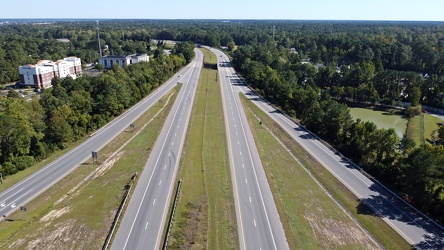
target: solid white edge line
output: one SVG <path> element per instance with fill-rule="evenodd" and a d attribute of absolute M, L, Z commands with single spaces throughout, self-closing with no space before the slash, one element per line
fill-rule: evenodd
<path fill-rule="evenodd" d="M 163 150 L 164 150 L 167 139 L 173 125 L 173 123 L 172 122 L 169 128 L 168 127 L 167 133 L 165 137 L 165 141 L 163 143 L 159 154 L 155 164 L 148 183 L 144 192 L 144 194 L 142 197 L 140 204 L 138 208 L 132 224 L 128 233 L 128 236 L 126 240 L 124 245 L 123 250 L 125 249 L 132 231 L 141 207 L 144 199 L 146 195 L 148 188 L 150 184 L 158 163 L 162 154 Z M 182 101 L 185 95 L 185 89 L 183 92 L 180 100 L 179 103 L 182 103 Z M 178 106 L 173 117 L 175 117 L 177 115 L 179 108 Z M 194 66 L 196 63 L 198 62 L 194 62 Z"/>

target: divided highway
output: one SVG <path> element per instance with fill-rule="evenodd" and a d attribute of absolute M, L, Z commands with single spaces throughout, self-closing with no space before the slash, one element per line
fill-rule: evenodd
<path fill-rule="evenodd" d="M 229 67 L 228 58 L 221 52 L 213 49 L 212 51 L 216 54 L 219 62 L 219 73 L 222 91 L 222 95 L 229 152 L 233 187 L 240 244 L 241 249 L 268 249 L 289 249 L 281 222 L 266 177 L 245 113 L 240 102 L 238 93 L 240 90 L 230 81 L 234 72 L 233 68 Z"/>
<path fill-rule="evenodd" d="M 121 222 L 110 249 L 122 250 L 126 249 L 130 250 L 143 249 L 159 249 L 163 243 L 163 232 L 165 223 L 167 218 L 170 201 L 174 186 L 178 167 L 195 94 L 200 72 L 202 67 L 203 55 L 200 51 L 195 49 L 196 57 L 189 71 L 175 81 L 179 80 L 183 85 L 178 95 L 171 111 L 158 138 L 151 154 L 140 176 L 134 191 L 129 202 L 124 216 Z"/>
<path fill-rule="evenodd" d="M 231 87 L 247 95 L 249 99 L 264 111 L 274 120 L 295 140 L 303 147 L 329 171 L 348 188 L 365 204 L 375 211 L 379 216 L 412 245 L 416 248 L 421 249 L 444 249 L 444 229 L 407 205 L 395 195 L 361 173 L 357 167 L 328 147 L 323 144 L 321 140 L 301 127 L 296 124 L 278 110 L 252 92 L 240 78 L 236 75 L 227 58 L 223 56 L 224 72 L 234 72 L 229 77 L 232 82 Z M 222 53 L 217 50 L 212 50 L 216 53 Z"/>
<path fill-rule="evenodd" d="M 190 71 L 195 70 L 197 61 L 202 59 L 198 57 L 195 61 L 191 63 L 179 72 L 150 95 L 137 104 L 120 116 L 99 130 L 84 142 L 72 150 L 47 165 L 33 174 L 16 184 L 0 193 L 0 214 L 7 216 L 46 190 L 69 173 L 76 169 L 79 165 L 90 157 L 92 151 L 98 151 L 119 134 L 154 104 L 171 89 L 177 84 L 178 76 L 189 74 Z M 2 215 L 0 220 L 5 219 Z"/>

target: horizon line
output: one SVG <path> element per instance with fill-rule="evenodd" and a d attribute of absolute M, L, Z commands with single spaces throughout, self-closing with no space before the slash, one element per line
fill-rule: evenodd
<path fill-rule="evenodd" d="M 183 20 L 198 21 L 202 20 L 227 21 L 322 21 L 345 22 L 353 21 L 362 22 L 444 22 L 444 20 L 400 20 L 378 19 L 275 19 L 267 18 L 263 19 L 255 18 L 235 18 L 231 19 L 217 18 L 112 18 L 104 17 L 100 18 L 86 17 L 63 17 L 65 18 L 55 17 L 46 18 L 40 17 L 30 17 L 4 18 L 0 17 L 0 20 L 170 20 Z"/>

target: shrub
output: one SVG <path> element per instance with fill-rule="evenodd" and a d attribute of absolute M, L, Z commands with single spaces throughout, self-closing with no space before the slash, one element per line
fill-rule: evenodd
<path fill-rule="evenodd" d="M 4 174 L 5 175 L 11 175 L 16 173 L 17 171 L 17 170 L 14 164 L 11 163 L 13 162 L 6 162 L 3 164 Z"/>
<path fill-rule="evenodd" d="M 13 163 L 18 171 L 21 171 L 31 166 L 34 162 L 34 157 L 30 156 L 21 156 L 13 159 Z"/>
<path fill-rule="evenodd" d="M 421 114 L 421 107 L 415 107 L 409 106 L 404 110 L 404 114 L 409 117 L 410 117 L 410 118 L 418 115 Z"/>

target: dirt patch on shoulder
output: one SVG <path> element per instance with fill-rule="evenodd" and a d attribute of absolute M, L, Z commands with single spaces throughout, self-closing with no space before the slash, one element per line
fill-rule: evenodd
<path fill-rule="evenodd" d="M 55 225 L 53 230 L 49 230 L 44 232 L 38 237 L 28 243 L 25 249 L 33 250 L 37 250 L 42 249 L 42 250 L 51 249 L 62 249 L 66 250 L 73 249 L 91 249 L 91 246 L 86 245 L 92 240 L 90 239 L 85 239 L 84 231 L 89 230 L 87 225 L 83 224 L 79 226 L 75 219 L 71 219 L 58 223 Z M 90 236 L 86 238 L 94 237 Z"/>
<path fill-rule="evenodd" d="M 366 234 L 356 227 L 350 227 L 350 225 L 343 222 L 339 221 L 329 218 L 321 220 L 315 219 L 320 217 L 305 216 L 318 240 L 326 249 L 331 248 L 333 249 L 352 244 L 355 244 L 361 246 L 365 246 L 365 249 L 379 249 L 371 240 Z"/>
<path fill-rule="evenodd" d="M 8 249 L 19 249 L 17 248 L 25 242 L 25 239 L 21 238 L 22 239 L 19 239 L 11 244 L 11 245 L 8 246 Z"/>
<path fill-rule="evenodd" d="M 95 174 L 94 177 L 95 178 L 99 176 L 101 176 L 109 169 L 114 165 L 114 163 L 120 159 L 124 153 L 124 151 L 120 151 L 114 155 L 101 165 Z"/>
<path fill-rule="evenodd" d="M 69 207 L 64 207 L 58 210 L 53 210 L 51 211 L 40 219 L 41 222 L 46 222 L 59 217 L 64 214 L 69 212 L 70 211 Z"/>

